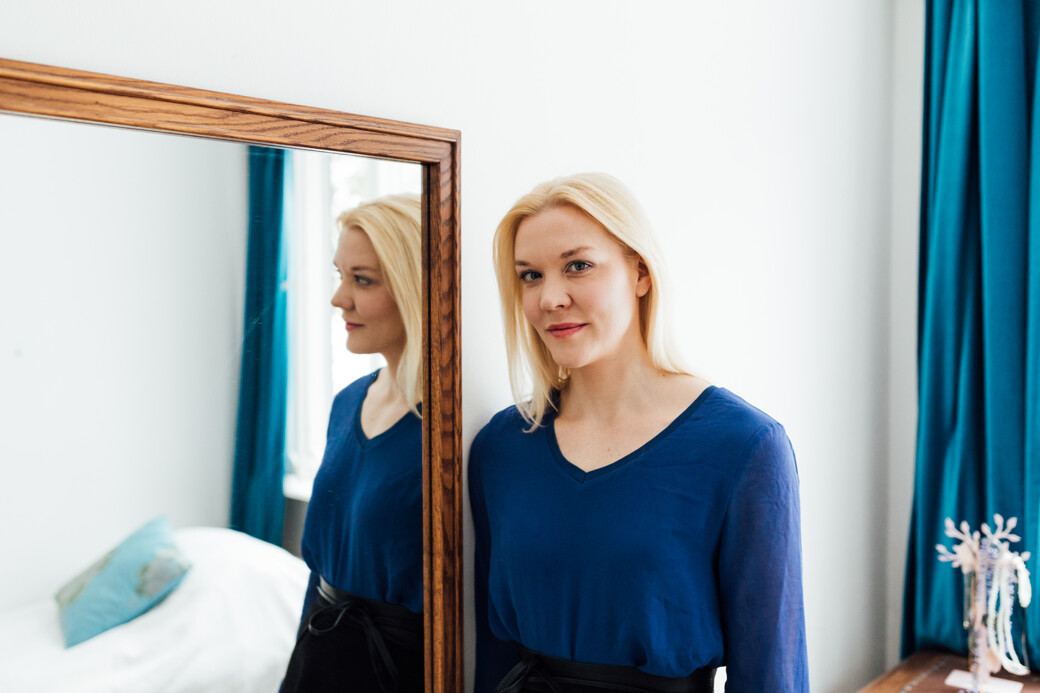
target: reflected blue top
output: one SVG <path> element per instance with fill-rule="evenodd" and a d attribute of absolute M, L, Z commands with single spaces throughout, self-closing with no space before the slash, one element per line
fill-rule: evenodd
<path fill-rule="evenodd" d="M 657 676 L 680 677 L 706 666 L 727 666 L 727 691 L 796 693 L 809 690 L 802 593 L 798 479 L 793 450 L 782 426 L 729 391 L 711 386 L 661 433 L 639 449 L 607 466 L 587 473 L 565 460 L 556 442 L 552 415 L 532 434 L 514 406 L 499 413 L 477 435 L 470 452 L 469 477 L 476 546 L 477 664 L 475 693 L 489 693 L 517 660 L 514 642 L 548 655 L 583 662 L 633 666 Z"/>
<path fill-rule="evenodd" d="M 416 613 L 423 610 L 422 569 L 422 502 L 421 419 L 409 412 L 386 431 L 370 439 L 363 433 L 360 422 L 361 405 L 378 371 L 354 381 L 337 395 L 332 405 L 325 452 L 314 482 L 302 536 L 302 556 L 312 572 L 304 604 L 305 614 L 315 595 L 319 573 L 334 586 L 363 598 L 403 605 Z"/>

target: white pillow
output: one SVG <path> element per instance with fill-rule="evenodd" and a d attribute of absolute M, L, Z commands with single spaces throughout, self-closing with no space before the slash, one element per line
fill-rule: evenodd
<path fill-rule="evenodd" d="M 160 604 L 134 620 L 111 629 L 71 649 L 65 650 L 53 600 L 27 606 L 0 617 L 0 649 L 5 664 L 0 669 L 0 693 L 33 693 L 58 690 L 69 693 L 97 693 L 119 691 L 153 691 L 157 693 L 248 693 L 277 689 L 293 647 L 309 573 L 304 563 L 280 548 L 231 530 L 199 527 L 175 531 L 177 543 L 193 565 L 178 588 Z"/>

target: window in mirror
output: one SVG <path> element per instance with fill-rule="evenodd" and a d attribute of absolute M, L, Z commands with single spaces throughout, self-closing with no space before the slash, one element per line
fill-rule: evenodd
<path fill-rule="evenodd" d="M 339 214 L 364 202 L 388 194 L 422 192 L 421 167 L 413 164 L 316 152 L 294 151 L 291 157 L 293 199 L 288 244 L 289 391 L 286 439 L 287 467 L 284 488 L 287 497 L 302 501 L 309 501 L 314 478 L 324 453 L 328 414 L 334 395 L 354 380 L 386 364 L 378 354 L 366 355 L 352 354 L 345 350 L 341 318 L 329 302 L 335 286 L 336 276 L 333 266 L 333 255 L 339 233 L 336 222 Z"/>

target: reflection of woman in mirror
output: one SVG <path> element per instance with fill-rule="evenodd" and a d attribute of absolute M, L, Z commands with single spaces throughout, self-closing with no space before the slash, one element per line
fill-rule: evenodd
<path fill-rule="evenodd" d="M 518 201 L 502 220 L 495 235 L 495 261 L 505 320 L 506 344 L 516 405 L 497 414 L 474 439 L 469 464 L 471 502 L 476 533 L 477 693 L 530 691 L 568 693 L 623 691 L 711 691 L 715 667 L 727 666 L 727 691 L 796 693 L 808 690 L 801 575 L 798 481 L 792 448 L 781 425 L 734 394 L 691 375 L 678 366 L 666 339 L 661 257 L 640 209 L 628 190 L 605 174 L 584 174 L 543 183 Z"/>
<path fill-rule="evenodd" d="M 345 690 L 381 693 L 423 691 L 421 423 L 418 410 L 421 397 L 420 196 L 396 195 L 380 198 L 343 213 L 338 220 L 340 232 L 334 263 L 341 281 L 331 300 L 345 321 L 347 350 L 361 354 L 380 353 L 388 365 L 350 384 L 337 395 L 332 406 L 325 454 L 315 479 L 302 539 L 302 555 L 312 572 L 299 633 L 282 687 L 283 691 Z"/>

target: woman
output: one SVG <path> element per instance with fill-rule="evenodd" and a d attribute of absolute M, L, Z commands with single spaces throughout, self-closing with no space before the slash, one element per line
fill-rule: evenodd
<path fill-rule="evenodd" d="M 808 690 L 801 582 L 798 482 L 793 453 L 782 426 L 732 393 L 684 372 L 670 351 L 662 315 L 662 263 L 647 223 L 631 194 L 614 177 L 586 173 L 541 184 L 515 204 L 497 228 L 494 252 L 516 405 L 498 413 L 473 441 L 469 466 L 471 503 L 476 533 L 477 693 L 535 691 L 579 693 L 615 690 L 696 692 L 711 691 L 715 667 L 727 666 L 727 691 L 795 693 Z"/>
<path fill-rule="evenodd" d="M 342 214 L 338 220 L 340 234 L 334 260 L 341 281 L 330 302 L 342 313 L 347 335 L 347 349 L 354 353 L 380 353 L 388 365 L 352 383 L 337 395 L 332 406 L 325 453 L 315 480 L 302 537 L 302 555 L 312 572 L 297 641 L 282 688 L 283 692 L 339 690 L 409 693 L 423 691 L 421 457 L 421 320 L 420 295 L 421 202 L 418 195 L 395 195 L 377 199 Z"/>

